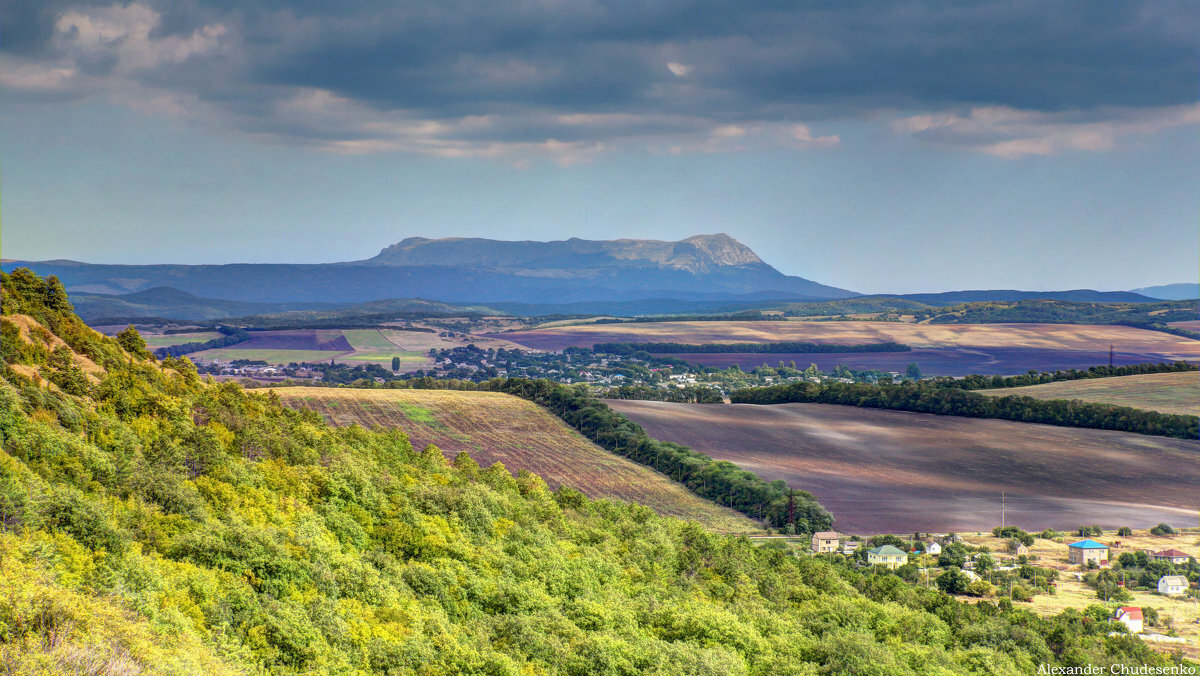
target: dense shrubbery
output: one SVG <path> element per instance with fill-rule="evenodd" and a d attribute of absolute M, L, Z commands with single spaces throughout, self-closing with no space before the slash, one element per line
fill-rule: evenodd
<path fill-rule="evenodd" d="M 68 310 L 45 306 L 46 288 L 3 278 L 3 302 L 67 333 L 74 349 L 89 348 L 108 368 L 85 398 L 33 381 L 26 351 L 6 344 L 0 387 L 0 659 L 11 673 L 530 674 L 1033 674 L 1040 665 L 1169 664 L 1134 637 L 1116 636 L 1103 608 L 1046 618 L 986 601 L 971 605 L 886 575 L 866 575 L 814 558 L 800 559 L 652 513 L 647 507 L 587 499 L 567 487 L 552 493 L 539 478 L 496 465 L 482 469 L 464 454 L 449 464 L 435 447 L 414 451 L 403 433 L 329 428 L 314 413 L 292 411 L 232 383 L 204 384 L 186 359 L 137 360 L 118 349 L 114 340 L 80 332 Z M 568 388 L 527 381 L 495 384 L 544 399 L 589 428 L 605 429 L 603 411 Z M 632 441 L 636 431 L 619 425 L 611 431 Z"/>
<path fill-rule="evenodd" d="M 846 353 L 873 352 L 902 352 L 911 350 L 910 346 L 891 342 L 844 345 L 825 343 L 796 342 L 718 343 L 695 344 L 651 342 L 612 342 L 594 344 L 592 350 L 597 352 L 626 355 L 640 352 L 665 354 L 672 353 Z"/>
<path fill-rule="evenodd" d="M 1196 416 L 1176 415 L 1112 405 L 1060 400 L 1042 400 L 1021 396 L 986 396 L 933 382 L 890 385 L 828 383 L 824 384 L 801 383 L 740 390 L 730 394 L 732 403 L 772 404 L 800 402 L 837 404 L 947 415 L 1000 419 L 1075 427 L 1115 430 L 1195 440 L 1200 434 L 1200 420 Z"/>

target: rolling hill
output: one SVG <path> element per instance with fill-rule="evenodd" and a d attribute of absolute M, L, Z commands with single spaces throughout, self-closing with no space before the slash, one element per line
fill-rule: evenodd
<path fill-rule="evenodd" d="M 991 390 L 975 390 L 981 394 L 999 396 L 1027 396 L 1045 400 L 1064 399 L 1117 405 L 1183 415 L 1200 415 L 1200 372 L 1189 372 L 1146 374 L 1104 378 L 1074 380 Z"/>
<path fill-rule="evenodd" d="M 293 387 L 272 389 L 287 406 L 317 410 L 330 424 L 404 429 L 415 449 L 434 444 L 451 459 L 460 452 L 467 452 L 483 467 L 499 462 L 512 471 L 523 469 L 539 474 L 553 488 L 566 484 L 594 498 L 613 498 L 646 505 L 665 515 L 694 520 L 716 531 L 757 532 L 762 527 L 735 511 L 717 505 L 695 495 L 675 481 L 651 469 L 601 449 L 532 402 L 502 393 L 435 390 L 378 390 Z"/>
<path fill-rule="evenodd" d="M 783 479 L 812 493 L 834 514 L 836 529 L 862 533 L 956 532 L 989 530 L 1000 523 L 1000 491 L 1007 492 L 1007 523 L 1033 531 L 1074 528 L 1081 524 L 1148 527 L 1164 520 L 1179 526 L 1195 525 L 1195 495 L 1181 487 L 1200 485 L 1200 442 L 1101 430 L 1076 429 L 998 420 L 984 420 L 823 404 L 711 405 L 615 400 L 606 402 L 658 439 L 684 444 L 719 460 L 730 461 L 768 480 Z"/>

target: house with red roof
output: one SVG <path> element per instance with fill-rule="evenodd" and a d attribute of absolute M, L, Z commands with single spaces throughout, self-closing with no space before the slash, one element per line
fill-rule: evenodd
<path fill-rule="evenodd" d="M 1175 565 L 1182 565 L 1187 563 L 1190 557 L 1187 553 L 1174 549 L 1171 549 L 1163 551 L 1152 553 L 1152 558 L 1157 561 L 1167 561 Z"/>
<path fill-rule="evenodd" d="M 1125 625 L 1130 633 L 1140 633 L 1143 628 L 1143 615 L 1141 607 L 1121 607 L 1116 612 L 1115 619 Z"/>

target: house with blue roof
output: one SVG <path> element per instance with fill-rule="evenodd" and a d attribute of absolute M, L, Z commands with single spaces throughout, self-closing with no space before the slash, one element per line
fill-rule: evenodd
<path fill-rule="evenodd" d="M 1070 563 L 1087 566 L 1090 562 L 1099 565 L 1106 565 L 1109 558 L 1109 547 L 1103 544 L 1090 539 L 1086 539 L 1081 541 L 1068 545 L 1069 551 L 1068 559 Z"/>

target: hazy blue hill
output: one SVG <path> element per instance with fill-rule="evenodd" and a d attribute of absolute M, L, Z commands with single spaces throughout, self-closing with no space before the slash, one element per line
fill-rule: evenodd
<path fill-rule="evenodd" d="M 1131 290 L 1132 293 L 1137 293 L 1157 299 L 1170 300 L 1187 300 L 1200 298 L 1200 283 L 1176 283 L 1172 284 L 1140 288 Z"/>
<path fill-rule="evenodd" d="M 1118 291 L 1114 292 L 1105 292 L 1088 289 L 1078 289 L 1063 291 L 979 290 L 973 290 L 920 294 L 903 294 L 895 297 L 936 306 L 947 306 L 970 302 L 1040 300 L 1052 300 L 1076 302 L 1094 302 L 1125 303 L 1156 302 L 1160 299 L 1150 297 L 1133 292 Z"/>

